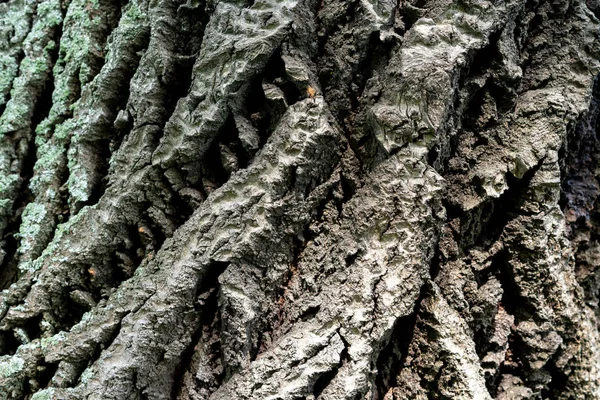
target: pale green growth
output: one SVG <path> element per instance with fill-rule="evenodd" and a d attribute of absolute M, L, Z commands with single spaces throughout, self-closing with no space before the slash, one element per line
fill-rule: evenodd
<path fill-rule="evenodd" d="M 36 262 L 34 261 L 26 261 L 24 262 L 20 262 L 18 267 L 21 274 L 23 274 L 27 272 L 33 272 L 37 270 L 41 267 L 41 264 L 36 264 Z"/>
<path fill-rule="evenodd" d="M 81 318 L 80 323 L 79 321 L 78 325 L 84 325 L 93 320 L 94 313 L 90 312 L 85 312 Z"/>
<path fill-rule="evenodd" d="M 57 334 L 50 337 L 40 339 L 40 346 L 42 350 L 42 351 L 46 351 L 49 347 L 53 347 L 59 345 L 65 341 L 65 332 L 61 332 Z"/>
<path fill-rule="evenodd" d="M 11 197 L 15 190 L 16 190 L 19 179 L 18 174 L 8 174 L 6 175 L 0 175 L 0 227 L 3 229 L 5 225 L 5 221 L 1 216 L 9 216 L 12 212 L 12 201 Z"/>
<path fill-rule="evenodd" d="M 63 161 L 64 157 L 65 147 L 60 145 L 58 146 L 51 141 L 49 141 L 40 147 L 38 153 L 38 159 L 35 165 L 34 173 L 35 173 L 30 182 L 29 186 L 34 194 L 39 195 L 45 186 L 51 183 L 56 177 L 55 171 Z"/>
<path fill-rule="evenodd" d="M 18 66 L 16 61 L 14 57 L 11 57 L 5 54 L 0 54 L 0 106 L 6 103 L 8 94 L 14 78 L 17 72 Z"/>
<path fill-rule="evenodd" d="M 31 27 L 32 17 L 35 11 L 35 5 L 37 2 L 33 0 L 24 1 L 20 0 L 16 0 L 8 3 L 0 4 L 0 32 L 11 32 L 5 40 L 0 40 L 0 46 L 8 46 L 1 49 L 13 58 L 21 51 L 23 41 L 26 37 Z"/>
<path fill-rule="evenodd" d="M 133 24 L 142 22 L 147 20 L 147 15 L 144 11 L 139 8 L 138 2 L 130 2 L 127 7 L 127 8 L 123 14 L 120 24 Z"/>
<path fill-rule="evenodd" d="M 33 261 L 20 262 L 18 268 L 21 273 L 39 271 L 48 258 L 54 255 L 65 235 L 69 236 L 71 226 L 77 225 L 81 219 L 85 217 L 87 213 L 87 209 L 93 209 L 93 207 L 87 207 L 82 209 L 79 213 L 71 217 L 67 222 L 57 225 L 54 234 L 54 238 L 47 247 L 43 250 L 42 254 Z M 62 256 L 60 257 L 55 256 L 53 259 L 57 262 L 64 262 L 65 260 Z M 22 306 L 17 306 L 14 308 L 18 308 Z"/>
<path fill-rule="evenodd" d="M 48 116 L 36 130 L 37 135 L 42 135 L 47 139 L 52 134 L 52 130 L 73 108 L 74 95 L 93 77 L 93 72 L 87 64 L 90 55 L 101 55 L 103 50 L 96 41 L 98 40 L 97 27 L 104 23 L 103 13 L 98 12 L 100 5 L 97 0 L 73 0 L 70 4 L 64 20 L 63 33 L 60 44 L 59 58 L 53 70 L 55 78 L 55 86 L 52 96 L 52 107 Z M 63 138 L 70 137 L 67 126 L 61 131 L 54 132 Z"/>
<path fill-rule="evenodd" d="M 38 203 L 30 203 L 25 208 L 22 215 L 22 221 L 18 235 L 21 240 L 20 243 L 19 252 L 22 254 L 29 252 L 32 248 L 36 236 L 42 228 L 43 224 L 44 224 L 47 213 L 46 207 Z"/>
<path fill-rule="evenodd" d="M 94 73 L 90 68 L 86 61 L 91 55 L 97 56 L 102 54 L 103 49 L 98 44 L 94 33 L 98 30 L 94 28 L 105 23 L 101 13 L 95 11 L 101 8 L 97 0 L 75 0 L 71 2 L 65 18 L 65 32 L 61 39 L 61 47 L 59 57 L 59 63 L 66 63 L 66 68 L 69 76 L 78 70 L 79 74 L 78 78 L 81 86 L 89 82 L 92 78 Z"/>
<path fill-rule="evenodd" d="M 86 171 L 73 161 L 75 159 L 69 160 L 69 171 L 70 169 L 69 178 L 67 181 L 67 185 L 69 189 L 69 193 L 74 200 L 84 202 L 88 200 L 88 187 L 89 187 L 87 174 Z"/>
<path fill-rule="evenodd" d="M 25 76 L 25 79 L 29 80 L 40 75 L 45 73 L 48 69 L 48 64 L 46 60 L 42 58 L 25 58 L 21 64 L 20 69 L 21 74 Z"/>
<path fill-rule="evenodd" d="M 94 373 L 91 367 L 87 367 L 83 372 L 80 377 L 80 380 L 82 384 L 86 384 L 89 380 L 93 378 L 94 374 Z"/>
<path fill-rule="evenodd" d="M 0 356 L 0 377 L 7 378 L 22 371 L 26 362 L 21 358 L 17 356 Z"/>
<path fill-rule="evenodd" d="M 54 399 L 55 394 L 56 390 L 53 388 L 49 388 L 36 392 L 31 398 L 31 400 L 49 400 Z"/>
<path fill-rule="evenodd" d="M 45 119 L 37 125 L 36 130 L 35 129 L 36 134 L 35 143 L 37 148 L 38 148 L 44 143 L 47 141 L 47 135 L 49 135 L 51 131 L 52 127 L 52 126 L 51 122 L 47 119 Z"/>
<path fill-rule="evenodd" d="M 46 26 L 57 26 L 62 23 L 62 15 L 60 11 L 60 2 L 57 0 L 44 1 L 38 5 L 38 14 L 43 20 L 42 22 L 46 24 Z"/>
<path fill-rule="evenodd" d="M 11 94 L 14 90 L 10 92 L 12 97 L 7 104 L 4 112 L 0 118 L 0 134 L 5 133 L 12 132 L 22 127 L 23 120 L 27 118 L 27 114 L 31 111 L 29 106 L 21 101 Z"/>
<path fill-rule="evenodd" d="M 17 184 L 19 177 L 15 174 L 11 174 L 9 175 L 0 175 L 0 196 L 5 195 L 13 191 L 16 184 Z"/>
<path fill-rule="evenodd" d="M 12 209 L 12 201 L 8 199 L 1 199 L 0 202 L 0 215 L 9 215 Z"/>
<path fill-rule="evenodd" d="M 60 10 L 60 4 L 58 0 L 49 0 L 38 8 L 38 17 L 31 31 L 23 42 L 23 47 L 25 54 L 19 69 L 19 76 L 14 79 L 11 94 L 11 98 L 6 105 L 6 109 L 0 118 L 0 133 L 13 131 L 25 128 L 29 125 L 30 120 L 37 99 L 32 94 L 32 87 L 38 90 L 45 81 L 50 69 L 51 58 L 50 53 L 56 44 L 51 39 L 50 31 L 60 24 L 62 17 Z"/>

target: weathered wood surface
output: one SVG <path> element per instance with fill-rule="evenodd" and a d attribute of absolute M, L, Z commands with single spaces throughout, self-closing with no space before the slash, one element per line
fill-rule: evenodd
<path fill-rule="evenodd" d="M 591 0 L 459 0 L 230 0 L 8 0 L 0 4 L 0 399 L 319 399 L 600 399 L 600 283 L 599 144 L 597 140 L 600 85 L 595 78 L 600 71 L 600 4 Z"/>

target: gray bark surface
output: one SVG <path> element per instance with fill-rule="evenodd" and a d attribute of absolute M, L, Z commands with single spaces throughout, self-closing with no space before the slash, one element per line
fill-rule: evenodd
<path fill-rule="evenodd" d="M 8 0 L 0 3 L 0 399 L 354 400 L 447 399 L 600 399 L 600 144 L 597 137 L 600 106 L 600 3 L 593 0 L 184 0 Z"/>

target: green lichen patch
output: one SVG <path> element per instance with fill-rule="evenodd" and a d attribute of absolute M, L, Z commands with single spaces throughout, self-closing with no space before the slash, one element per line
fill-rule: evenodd
<path fill-rule="evenodd" d="M 2 356 L 0 359 L 0 377 L 7 378 L 18 373 L 22 371 L 25 365 L 25 361 L 21 358 L 17 356 Z"/>
<path fill-rule="evenodd" d="M 37 203 L 29 203 L 26 207 L 22 215 L 22 223 L 18 235 L 21 240 L 19 250 L 21 254 L 31 251 L 34 245 L 34 241 L 40 230 L 44 229 L 46 218 L 48 214 L 45 206 Z"/>
<path fill-rule="evenodd" d="M 52 388 L 48 388 L 35 393 L 31 398 L 31 400 L 51 400 L 55 398 L 56 390 L 57 389 Z"/>

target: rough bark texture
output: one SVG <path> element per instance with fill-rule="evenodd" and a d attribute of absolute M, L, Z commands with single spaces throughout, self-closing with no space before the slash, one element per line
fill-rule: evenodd
<path fill-rule="evenodd" d="M 179 400 L 290 399 L 600 399 L 600 144 L 598 135 L 600 103 L 600 3 L 580 0 L 9 0 L 0 3 L 0 399 L 175 399 Z"/>

